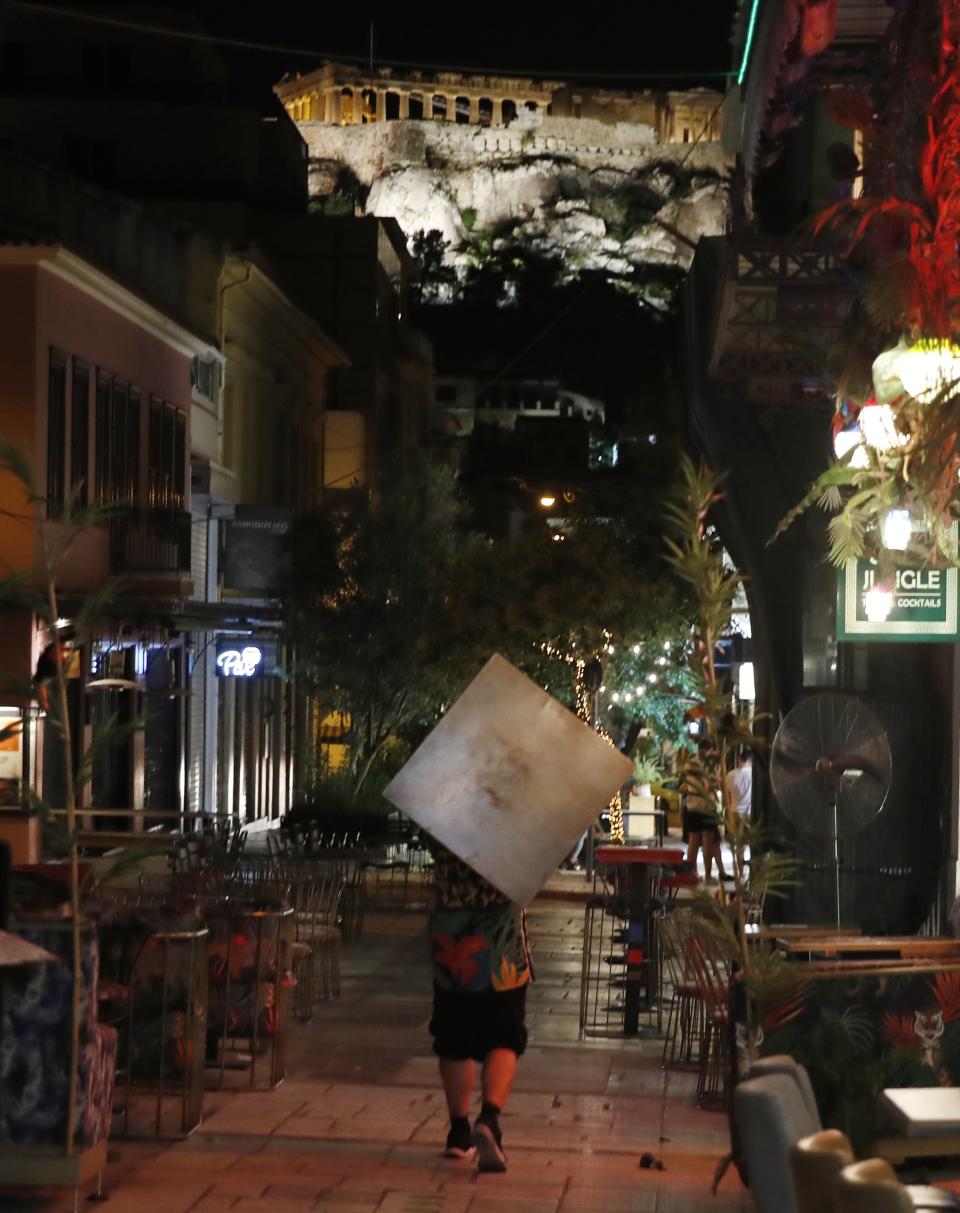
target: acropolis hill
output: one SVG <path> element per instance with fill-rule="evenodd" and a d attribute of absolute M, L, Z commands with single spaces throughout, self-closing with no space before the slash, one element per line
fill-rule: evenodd
<path fill-rule="evenodd" d="M 438 230 L 447 244 L 447 261 L 463 266 L 481 250 L 524 250 L 547 257 L 562 257 L 570 273 L 595 269 L 627 282 L 642 266 L 686 267 L 698 236 L 722 233 L 727 209 L 728 157 L 720 144 L 720 94 L 704 90 L 653 93 L 581 88 L 558 81 L 375 69 L 371 73 L 329 62 L 312 73 L 280 82 L 275 91 L 298 127 L 309 151 L 311 196 L 334 199 L 351 177 L 361 186 L 365 213 L 396 218 L 409 240 L 421 231 Z"/>

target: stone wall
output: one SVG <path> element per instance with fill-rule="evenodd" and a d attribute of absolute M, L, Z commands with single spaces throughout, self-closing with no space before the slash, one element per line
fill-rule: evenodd
<path fill-rule="evenodd" d="M 532 115 L 518 119 L 506 128 L 478 127 L 450 123 L 413 120 L 341 127 L 319 122 L 303 122 L 296 124 L 306 143 L 311 161 L 338 160 L 348 164 L 362 182 L 369 184 L 384 172 L 405 165 L 435 165 L 449 168 L 493 164 L 545 155 L 568 156 L 586 165 L 628 167 L 636 159 L 648 159 L 654 153 L 666 159 L 689 157 L 692 164 L 721 168 L 727 160 L 719 144 L 658 144 L 653 126 L 631 123 L 608 124 L 593 120 Z"/>

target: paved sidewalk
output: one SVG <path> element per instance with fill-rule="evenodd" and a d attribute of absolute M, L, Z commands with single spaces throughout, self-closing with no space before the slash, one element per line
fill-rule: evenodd
<path fill-rule="evenodd" d="M 347 951 L 342 999 L 319 1007 L 312 1023 L 292 1028 L 288 1080 L 272 1093 L 209 1092 L 202 1129 L 185 1142 L 115 1142 L 106 1176 L 107 1213 L 466 1213 L 678 1213 L 703 1210 L 731 1213 L 752 1207 L 733 1170 L 727 1173 L 716 1199 L 710 1195 L 711 1177 L 729 1142 L 723 1115 L 697 1109 L 693 1094 L 695 1074 L 661 1069 L 658 1042 L 577 1039 L 583 908 L 574 901 L 554 896 L 536 900 L 529 916 L 538 980 L 531 990 L 528 1019 L 532 1039 L 502 1123 L 510 1170 L 504 1175 L 478 1175 L 472 1165 L 439 1156 L 448 1123 L 426 1029 L 429 1012 L 429 979 L 423 914 L 372 915 L 363 939 Z M 72 1207 L 72 1195 L 55 1189 L 14 1192 L 0 1188 L 2 1213 L 63 1213 Z M 644 1153 L 663 1163 L 663 1170 L 639 1165 Z"/>

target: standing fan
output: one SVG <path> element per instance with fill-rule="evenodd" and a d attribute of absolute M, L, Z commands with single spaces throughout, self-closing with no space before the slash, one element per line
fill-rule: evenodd
<path fill-rule="evenodd" d="M 833 853 L 836 923 L 840 926 L 840 838 L 852 837 L 866 827 L 882 810 L 890 787 L 892 764 L 890 749 L 884 729 L 873 713 L 853 697 L 834 692 L 813 695 L 794 706 L 779 726 L 772 745 L 770 775 L 775 797 L 792 823 L 802 832 L 831 838 Z"/>

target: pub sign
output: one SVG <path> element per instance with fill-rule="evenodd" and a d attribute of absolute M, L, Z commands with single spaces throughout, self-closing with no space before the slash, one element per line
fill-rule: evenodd
<path fill-rule="evenodd" d="M 893 606 L 887 618 L 881 621 L 867 619 L 864 596 L 874 583 L 878 567 L 873 560 L 850 560 L 838 572 L 837 638 L 849 641 L 954 642 L 960 639 L 960 621 L 958 617 L 958 571 L 956 567 L 936 568 L 929 566 L 897 568 Z M 957 528 L 954 523 L 952 537 L 955 545 Z"/>
<path fill-rule="evenodd" d="M 215 669 L 217 677 L 225 678 L 235 681 L 245 681 L 275 674 L 277 665 L 277 642 L 249 636 L 222 636 L 217 639 Z"/>

